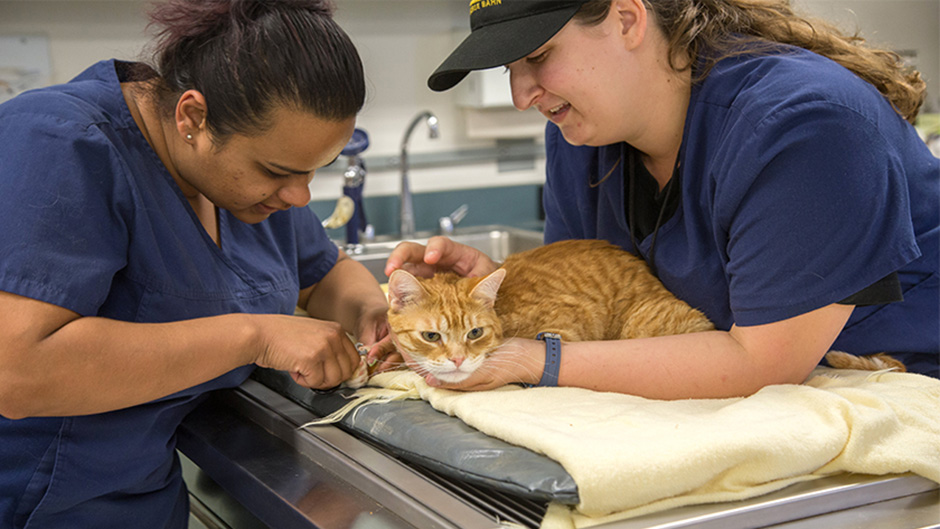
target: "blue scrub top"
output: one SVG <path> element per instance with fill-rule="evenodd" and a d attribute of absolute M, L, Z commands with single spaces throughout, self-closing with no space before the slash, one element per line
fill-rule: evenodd
<path fill-rule="evenodd" d="M 655 247 L 655 262 L 665 287 L 702 311 L 722 329 L 776 322 L 843 300 L 897 270 L 905 301 L 857 308 L 832 348 L 859 354 L 893 352 L 913 371 L 939 376 L 940 330 L 938 279 L 940 229 L 940 164 L 916 133 L 872 86 L 832 61 L 802 49 L 789 49 L 786 53 L 764 56 L 744 56 L 722 60 L 703 82 L 693 87 L 680 154 L 680 203 L 675 214 L 661 225 Z M 632 247 L 625 211 L 625 179 L 620 171 L 603 180 L 619 160 L 621 169 L 629 160 L 625 143 L 596 148 L 569 146 L 553 124 L 546 130 L 547 180 L 545 191 L 546 242 L 571 238 L 602 238 L 649 258 L 652 234 Z"/>
<path fill-rule="evenodd" d="M 66 84 L 23 94 L 0 106 L 0 217 L 0 290 L 48 302 L 82 314 L 135 322 L 166 322 L 231 313 L 293 313 L 300 289 L 320 281 L 335 264 L 339 252 L 308 207 L 275 213 L 259 224 L 248 225 L 219 210 L 220 249 L 207 234 L 178 187 L 138 129 L 123 99 L 119 81 L 127 63 L 103 60 Z M 72 528 L 187 527 L 188 501 L 175 454 L 176 428 L 208 390 L 238 386 L 253 369 L 248 365 L 193 388 L 139 406 L 90 416 L 12 420 L 0 417 L 0 527 Z"/>

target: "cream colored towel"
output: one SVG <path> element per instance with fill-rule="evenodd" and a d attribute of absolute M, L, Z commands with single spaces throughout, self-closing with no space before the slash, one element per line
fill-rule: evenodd
<path fill-rule="evenodd" d="M 876 373 L 818 368 L 804 385 L 772 385 L 747 398 L 674 401 L 654 401 L 637 397 L 572 388 L 521 388 L 512 386 L 486 392 L 464 393 L 431 388 L 412 372 L 385 373 L 372 380 L 387 389 L 375 391 L 424 398 L 437 410 L 456 416 L 484 433 L 544 454 L 562 464 L 578 485 L 581 503 L 574 509 L 552 504 L 542 528 L 583 527 L 685 505 L 738 500 L 770 492 L 790 484 L 841 472 L 880 474 L 912 472 L 940 483 L 940 380 L 908 373 L 880 372 Z"/>

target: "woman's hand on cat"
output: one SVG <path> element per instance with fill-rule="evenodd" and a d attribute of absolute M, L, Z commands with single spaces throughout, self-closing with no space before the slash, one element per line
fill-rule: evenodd
<path fill-rule="evenodd" d="M 398 269 L 404 269 L 416 276 L 431 277 L 437 272 L 450 271 L 464 277 L 478 277 L 487 275 L 497 269 L 498 265 L 482 252 L 472 247 L 458 243 L 444 236 L 436 236 L 429 239 L 427 246 L 412 242 L 402 242 L 393 251 L 386 263 L 385 272 L 387 276 Z"/>

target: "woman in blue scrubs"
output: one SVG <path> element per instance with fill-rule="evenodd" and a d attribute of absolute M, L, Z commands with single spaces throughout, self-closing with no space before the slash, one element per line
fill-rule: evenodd
<path fill-rule="evenodd" d="M 560 372 L 546 369 L 553 345 L 522 338 L 495 354 L 507 357 L 452 388 L 484 389 L 510 382 L 546 382 L 667 399 L 748 395 L 769 384 L 801 383 L 831 348 L 861 355 L 889 351 L 913 371 L 937 377 L 940 348 L 938 274 L 940 231 L 940 165 L 910 124 L 924 99 L 924 84 L 917 73 L 904 71 L 897 55 L 867 48 L 823 23 L 796 17 L 786 0 L 755 3 L 736 0 L 600 0 L 560 2 L 507 0 L 470 3 L 471 34 L 428 79 L 432 90 L 447 90 L 473 70 L 507 65 L 514 103 L 520 110 L 536 107 L 550 122 L 546 128 L 545 242 L 575 238 L 604 238 L 644 258 L 669 290 L 710 316 L 718 331 L 639 340 L 561 344 Z M 424 274 L 443 267 L 465 275 L 483 275 L 497 266 L 485 256 L 445 239 L 434 239 L 428 246 L 402 245 L 389 259 L 386 272 L 407 265 Z"/>
<path fill-rule="evenodd" d="M 0 486 L 0 528 L 187 527 L 188 501 L 175 452 L 176 427 L 207 391 L 240 385 L 256 365 L 289 371 L 298 383 L 315 389 L 335 386 L 350 376 L 360 359 L 346 332 L 369 344 L 385 336 L 385 297 L 367 270 L 337 249 L 307 206 L 313 172 L 333 161 L 350 138 L 364 98 L 364 78 L 359 56 L 323 1 L 228 1 L 175 0 L 156 6 L 150 16 L 159 31 L 153 66 L 111 60 L 97 63 L 67 84 L 27 92 L 0 106 L 0 197 L 4 228 L 0 233 Z M 293 316 L 298 305 L 313 317 Z"/>

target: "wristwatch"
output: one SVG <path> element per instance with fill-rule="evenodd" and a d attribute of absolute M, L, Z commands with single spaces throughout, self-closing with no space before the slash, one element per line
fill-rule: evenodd
<path fill-rule="evenodd" d="M 542 332 L 536 336 L 536 340 L 541 340 L 545 342 L 546 349 L 545 358 L 545 365 L 542 376 L 537 386 L 541 386 L 554 387 L 558 385 L 558 378 L 560 366 L 561 346 L 561 337 L 558 333 Z"/>

